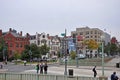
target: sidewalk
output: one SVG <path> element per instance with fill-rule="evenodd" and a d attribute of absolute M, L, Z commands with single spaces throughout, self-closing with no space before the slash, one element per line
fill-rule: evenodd
<path fill-rule="evenodd" d="M 0 72 L 4 72 L 8 70 L 9 69 L 0 69 Z"/>
<path fill-rule="evenodd" d="M 73 69 L 73 72 L 74 76 L 82 76 L 93 77 L 93 75 L 92 68 L 95 66 L 79 66 L 77 69 L 76 66 L 67 66 L 67 72 L 69 69 Z M 113 59 L 109 62 L 106 64 L 104 64 L 104 75 L 109 78 L 110 78 L 111 74 L 115 71 L 117 72 L 118 77 L 120 77 L 120 68 L 116 68 L 116 62 L 119 62 L 120 60 L 120 58 L 115 58 Z M 64 65 L 57 65 L 59 66 L 54 66 L 48 67 L 48 74 L 59 75 L 64 75 L 65 67 Z M 96 71 L 97 69 L 97 77 L 102 76 L 102 67 L 101 66 L 97 66 Z M 33 70 L 24 71 L 23 73 L 32 73 L 36 74 L 36 70 L 33 69 Z M 69 74 L 69 72 L 66 73 Z"/>
<path fill-rule="evenodd" d="M 77 68 L 74 66 L 69 66 L 68 65 L 67 70 L 72 69 L 73 69 L 74 75 L 75 76 L 82 76 L 93 77 L 93 75 L 92 68 L 94 67 L 83 66 L 79 66 L 79 68 Z M 63 66 L 54 67 L 52 66 L 53 67 L 48 67 L 48 74 L 59 75 L 64 75 L 64 71 L 65 67 Z M 111 73 L 112 74 L 115 70 L 120 78 L 120 68 L 115 68 L 117 69 L 113 68 L 105 67 L 104 71 L 105 75 L 105 76 L 110 77 Z M 96 69 L 98 74 L 97 77 L 101 76 L 102 74 L 102 68 L 101 67 L 97 67 Z M 31 73 L 36 74 L 36 70 L 34 69 L 32 70 L 27 70 L 22 73 Z M 68 71 L 67 73 L 69 73 Z"/>

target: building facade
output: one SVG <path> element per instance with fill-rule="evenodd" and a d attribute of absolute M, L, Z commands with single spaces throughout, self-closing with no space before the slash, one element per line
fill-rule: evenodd
<path fill-rule="evenodd" d="M 84 41 L 93 39 L 91 40 L 93 40 L 97 42 L 98 43 L 102 43 L 100 42 L 104 41 L 106 45 L 110 42 L 110 35 L 107 33 L 106 33 L 103 31 L 97 28 L 81 27 L 83 28 L 76 28 L 76 31 L 72 31 L 71 33 L 71 37 L 72 36 L 77 39 L 78 37 L 79 36 L 80 36 L 80 40 L 78 40 L 80 41 L 76 40 L 76 44 L 77 44 L 79 50 L 82 50 L 82 53 L 86 53 L 86 49 L 85 51 L 86 47 L 86 46 L 82 44 L 83 42 Z M 104 36 L 103 40 L 102 37 L 102 36 Z"/>
<path fill-rule="evenodd" d="M 28 33 L 24 36 L 22 36 L 22 31 L 19 33 L 17 33 L 17 31 L 13 29 L 12 31 L 11 27 L 8 32 L 4 32 L 3 33 L 1 29 L 0 32 L 0 36 L 1 34 L 2 33 L 2 35 L 6 44 L 7 44 L 8 50 L 8 58 L 12 57 L 14 54 L 14 53 L 18 53 L 21 54 L 22 52 L 25 48 L 24 49 L 25 45 L 29 45 L 30 44 L 29 41 L 29 34 Z"/>
<path fill-rule="evenodd" d="M 57 58 L 58 54 L 58 51 L 60 54 L 60 36 L 59 38 L 57 34 L 56 36 L 51 36 L 51 42 L 50 53 L 52 58 Z"/>
<path fill-rule="evenodd" d="M 36 34 L 34 35 L 30 35 L 30 44 L 34 43 L 35 44 L 38 46 L 41 46 L 45 44 L 49 47 L 50 47 L 51 40 L 49 34 L 46 35 L 44 32 L 40 34 L 36 32 Z"/>

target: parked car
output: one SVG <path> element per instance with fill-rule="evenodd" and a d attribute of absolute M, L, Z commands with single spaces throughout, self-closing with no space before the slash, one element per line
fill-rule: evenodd
<path fill-rule="evenodd" d="M 78 54 L 78 59 L 85 59 L 86 58 L 85 54 Z"/>
<path fill-rule="evenodd" d="M 62 58 L 63 63 L 64 62 L 69 60 L 68 57 L 66 58 Z"/>

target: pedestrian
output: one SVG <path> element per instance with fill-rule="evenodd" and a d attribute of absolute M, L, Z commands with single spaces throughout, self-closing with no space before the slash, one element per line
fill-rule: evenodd
<path fill-rule="evenodd" d="M 43 74 L 43 68 L 44 66 L 42 61 L 40 64 L 40 74 Z"/>
<path fill-rule="evenodd" d="M 45 62 L 44 67 L 44 74 L 47 74 L 48 67 L 47 62 Z"/>
<path fill-rule="evenodd" d="M 38 75 L 39 69 L 39 63 L 38 63 L 35 68 L 36 68 L 37 73 Z"/>
<path fill-rule="evenodd" d="M 111 80 L 119 80 L 118 75 L 117 77 L 116 72 L 113 72 L 113 74 L 111 74 Z"/>
<path fill-rule="evenodd" d="M 94 72 L 94 77 L 98 76 L 97 75 L 96 66 L 93 66 L 95 67 L 91 70 Z"/>
<path fill-rule="evenodd" d="M 24 66 L 26 66 L 26 60 L 24 60 Z"/>

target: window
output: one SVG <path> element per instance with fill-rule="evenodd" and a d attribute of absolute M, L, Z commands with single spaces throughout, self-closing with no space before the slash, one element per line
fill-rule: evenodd
<path fill-rule="evenodd" d="M 94 37 L 97 38 L 97 36 Z"/>
<path fill-rule="evenodd" d="M 95 29 L 95 34 L 97 34 L 97 31 Z"/>
<path fill-rule="evenodd" d="M 91 31 L 91 34 L 93 34 L 93 31 Z"/>
<path fill-rule="evenodd" d="M 10 43 L 10 47 L 12 47 L 12 43 Z"/>
<path fill-rule="evenodd" d="M 21 42 L 20 47 L 22 47 L 22 43 Z"/>
<path fill-rule="evenodd" d="M 83 32 L 80 32 L 80 35 L 83 35 Z"/>
<path fill-rule="evenodd" d="M 86 36 L 86 38 L 89 38 L 89 36 Z"/>
<path fill-rule="evenodd" d="M 19 47 L 19 45 L 20 44 L 16 43 L 16 47 Z"/>
<path fill-rule="evenodd" d="M 89 31 L 86 31 L 86 35 L 89 34 Z"/>
<path fill-rule="evenodd" d="M 45 35 L 41 36 L 44 38 L 45 38 Z"/>

